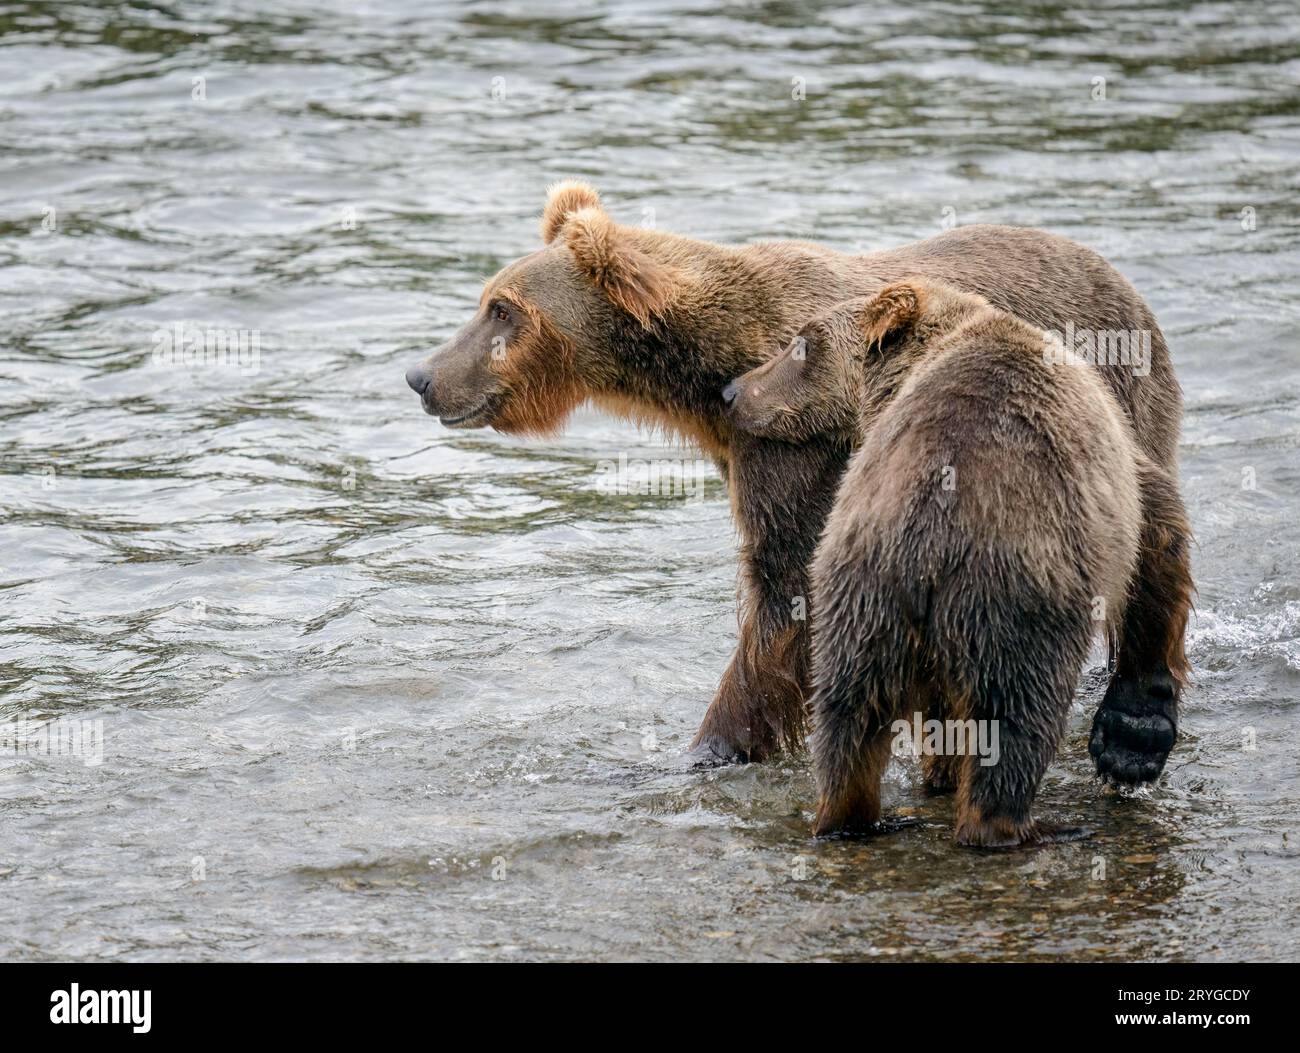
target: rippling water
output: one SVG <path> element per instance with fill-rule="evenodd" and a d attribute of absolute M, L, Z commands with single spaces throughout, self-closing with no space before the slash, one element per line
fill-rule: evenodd
<path fill-rule="evenodd" d="M 102 720 L 103 761 L 0 752 L 0 953 L 13 958 L 563 958 L 1292 959 L 1297 958 L 1300 632 L 1300 340 L 1300 21 L 1292 3 L 883 5 L 618 2 L 578 15 L 529 4 L 0 3 L 0 722 Z M 921 828 L 867 843 L 812 841 L 806 760 L 696 773 L 679 761 L 734 645 L 735 539 L 721 482 L 706 470 L 698 499 L 601 493 L 600 461 L 678 456 L 624 424 L 584 412 L 562 438 L 541 443 L 446 431 L 420 412 L 402 371 L 469 317 L 484 277 L 533 247 L 544 185 L 571 174 L 596 181 L 617 217 L 726 242 L 791 236 L 868 249 L 928 236 L 951 220 L 1045 226 L 1098 248 L 1135 282 L 1162 319 L 1186 394 L 1182 481 L 1197 536 L 1198 611 L 1189 640 L 1198 683 L 1186 700 L 1181 742 L 1159 787 L 1125 798 L 1093 785 L 1084 741 L 1103 675 L 1090 671 L 1077 696 L 1069 738 L 1041 793 L 1042 812 L 1099 828 L 1090 842 L 991 856 L 952 846 L 950 803 L 925 798 L 912 765 L 890 769 L 891 808 L 921 817 Z M 177 326 L 256 331 L 259 356 L 198 369 L 155 363 L 159 334 Z"/>

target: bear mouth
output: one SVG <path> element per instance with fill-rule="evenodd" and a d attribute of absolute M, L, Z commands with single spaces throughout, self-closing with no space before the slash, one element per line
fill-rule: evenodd
<path fill-rule="evenodd" d="M 493 408 L 493 399 L 489 395 L 467 412 L 453 416 L 439 415 L 439 421 L 444 427 L 453 428 L 471 428 L 487 422 Z"/>

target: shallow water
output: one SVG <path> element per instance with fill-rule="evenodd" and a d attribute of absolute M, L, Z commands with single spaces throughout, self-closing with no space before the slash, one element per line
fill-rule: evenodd
<path fill-rule="evenodd" d="M 5 4 L 0 17 L 0 720 L 102 720 L 103 760 L 0 752 L 0 954 L 21 959 L 1296 959 L 1300 897 L 1300 588 L 1297 584 L 1300 376 L 1300 19 L 1290 3 L 1128 5 L 613 3 L 587 15 L 538 13 L 540 4 L 250 3 Z M 1197 683 L 1186 699 L 1181 741 L 1158 788 L 1120 797 L 1092 783 L 1085 738 L 1104 675 L 1084 676 L 1066 744 L 1041 793 L 1041 813 L 1098 828 L 1091 841 L 1006 854 L 963 852 L 950 843 L 951 803 L 926 799 L 910 762 L 890 769 L 889 805 L 921 826 L 872 842 L 812 842 L 806 760 L 693 772 L 680 761 L 735 642 L 735 539 L 721 482 L 702 469 L 698 498 L 600 493 L 600 461 L 691 456 L 589 411 L 553 442 L 446 431 L 421 413 L 401 374 L 469 317 L 483 279 L 534 245 L 544 185 L 571 174 L 595 180 L 617 217 L 725 242 L 800 236 L 847 248 L 883 247 L 936 233 L 946 220 L 1046 226 L 1098 248 L 1135 283 L 1159 314 L 1186 393 L 1182 483 L 1197 534 L 1198 611 L 1189 636 Z M 260 331 L 258 368 L 155 365 L 155 332 L 179 324 Z"/>

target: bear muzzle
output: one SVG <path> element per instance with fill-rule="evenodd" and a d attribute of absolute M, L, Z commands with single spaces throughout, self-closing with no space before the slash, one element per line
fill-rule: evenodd
<path fill-rule="evenodd" d="M 415 393 L 423 398 L 431 382 L 431 378 L 420 364 L 408 370 L 405 375 L 407 384 Z"/>
<path fill-rule="evenodd" d="M 435 404 L 431 372 L 427 369 L 427 364 L 423 362 L 407 370 L 405 378 L 408 385 L 420 398 L 422 408 L 427 415 L 439 416 L 440 412 Z"/>
<path fill-rule="evenodd" d="M 437 417 L 444 426 L 454 428 L 471 428 L 490 424 L 501 400 L 499 390 L 465 390 L 453 384 L 435 383 L 431 362 L 427 360 L 407 370 L 405 377 L 407 384 L 420 398 L 422 408 L 427 414 Z"/>
<path fill-rule="evenodd" d="M 751 382 L 747 384 L 744 378 L 735 378 L 720 391 L 726 417 L 732 426 L 743 432 L 758 435 L 763 434 L 772 417 L 772 411 L 766 406 L 762 387 Z"/>

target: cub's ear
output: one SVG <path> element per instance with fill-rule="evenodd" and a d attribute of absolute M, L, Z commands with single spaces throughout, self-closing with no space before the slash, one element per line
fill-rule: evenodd
<path fill-rule="evenodd" d="M 925 299 L 924 294 L 919 285 L 908 282 L 898 282 L 884 288 L 858 311 L 855 320 L 865 339 L 868 347 L 880 347 L 891 335 L 907 329 L 921 316 Z"/>
<path fill-rule="evenodd" d="M 577 180 L 566 180 L 551 185 L 548 189 L 547 198 L 540 221 L 540 230 L 543 242 L 549 245 L 557 237 L 571 214 L 583 209 L 601 209 L 599 195 L 595 188 L 585 182 Z"/>
<path fill-rule="evenodd" d="M 633 316 L 644 326 L 648 326 L 653 317 L 662 313 L 680 285 L 678 273 L 636 248 L 602 209 L 584 208 L 571 215 L 563 230 L 563 235 L 580 271 L 604 291 L 610 301 Z"/>

